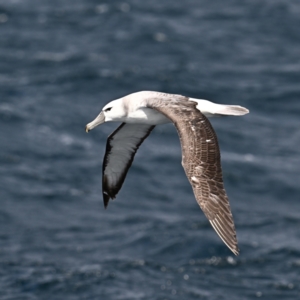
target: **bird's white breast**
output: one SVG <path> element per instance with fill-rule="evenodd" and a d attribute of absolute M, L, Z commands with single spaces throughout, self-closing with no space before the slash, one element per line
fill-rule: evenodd
<path fill-rule="evenodd" d="M 171 121 L 162 114 L 153 109 L 149 108 L 142 107 L 138 109 L 130 112 L 129 111 L 126 118 L 124 121 L 127 123 L 136 123 L 153 125 L 157 125 L 161 124 L 170 123 Z"/>

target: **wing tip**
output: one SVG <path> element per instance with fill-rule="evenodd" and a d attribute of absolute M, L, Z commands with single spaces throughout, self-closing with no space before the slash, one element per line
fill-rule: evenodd
<path fill-rule="evenodd" d="M 237 246 L 237 242 L 236 240 L 236 244 L 232 245 L 230 245 L 221 238 L 226 245 L 231 251 L 235 256 L 238 256 L 240 251 L 238 245 Z"/>
<path fill-rule="evenodd" d="M 103 199 L 104 207 L 106 210 L 110 199 L 114 200 L 116 196 L 116 195 L 107 194 L 109 193 L 105 191 L 103 193 Z"/>
<path fill-rule="evenodd" d="M 226 238 L 222 232 L 219 227 L 215 222 L 215 220 L 209 220 L 211 224 L 215 231 L 228 248 L 237 256 L 238 256 L 240 251 L 238 247 L 238 244 L 236 234 L 234 227 L 233 228 L 233 233 L 231 236 L 231 241 Z"/>
<path fill-rule="evenodd" d="M 238 256 L 240 251 L 237 245 L 236 244 L 234 248 L 230 247 L 228 248 L 237 256 Z"/>
<path fill-rule="evenodd" d="M 104 208 L 107 209 L 108 204 L 111 197 L 105 192 L 103 192 L 103 196 Z"/>

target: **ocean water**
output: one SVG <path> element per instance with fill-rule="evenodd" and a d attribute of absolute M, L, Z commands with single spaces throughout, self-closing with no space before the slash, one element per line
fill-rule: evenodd
<path fill-rule="evenodd" d="M 300 34 L 300 4 L 298 0 L 214 0 L 161 1 L 31 0 L 0 0 L 0 300 L 72 299 L 185 299 L 300 299 Z M 159 125 L 141 147 L 117 198 L 104 210 L 101 193 L 102 163 L 107 137 L 119 124 L 104 124 L 86 135 L 84 128 L 99 112 L 104 104 L 119 97 L 140 90 L 154 90 L 206 99 L 219 103 L 238 104 L 251 109 L 248 116 L 211 119 L 218 136 L 221 149 L 224 180 L 235 221 L 241 255 L 235 257 L 216 235 L 198 206 L 180 163 L 181 155 L 177 133 L 173 125 Z"/>

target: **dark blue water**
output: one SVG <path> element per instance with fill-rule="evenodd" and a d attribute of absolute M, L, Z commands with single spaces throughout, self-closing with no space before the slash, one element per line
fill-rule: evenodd
<path fill-rule="evenodd" d="M 300 122 L 300 4 L 298 0 L 226 0 L 147 1 L 45 0 L 0 0 L 0 287 L 0 299 L 160 299 L 298 299 L 300 295 Z M 214 232 L 198 206 L 180 163 L 181 159 L 180 146 L 175 128 L 170 125 L 159 126 L 144 143 L 136 157 L 122 190 L 115 201 L 104 211 L 101 194 L 102 162 L 107 137 L 118 124 L 105 124 L 86 135 L 84 128 L 108 101 L 139 90 L 155 90 L 207 99 L 219 103 L 239 104 L 250 109 L 251 114 L 240 118 L 229 117 L 212 120 L 220 141 L 225 185 L 231 202 L 241 253 L 235 258 Z"/>

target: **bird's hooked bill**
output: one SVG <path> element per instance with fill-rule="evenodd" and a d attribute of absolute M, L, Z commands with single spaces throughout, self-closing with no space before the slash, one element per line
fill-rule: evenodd
<path fill-rule="evenodd" d="M 105 122 L 105 116 L 102 110 L 101 113 L 91 122 L 87 124 L 85 128 L 86 132 L 88 132 L 97 126 Z"/>

